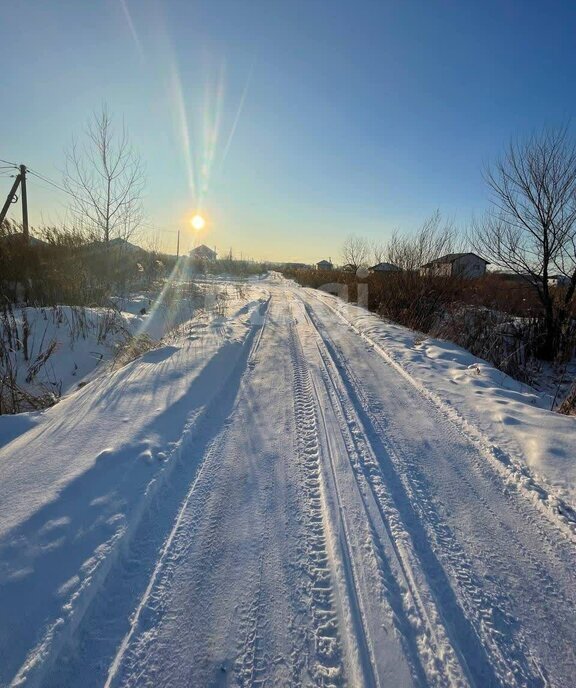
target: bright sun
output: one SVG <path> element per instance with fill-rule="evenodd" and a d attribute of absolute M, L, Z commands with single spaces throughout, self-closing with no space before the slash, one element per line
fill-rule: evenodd
<path fill-rule="evenodd" d="M 192 217 L 191 222 L 192 227 L 196 230 L 200 230 L 204 228 L 206 223 L 204 218 L 201 215 L 197 214 Z"/>

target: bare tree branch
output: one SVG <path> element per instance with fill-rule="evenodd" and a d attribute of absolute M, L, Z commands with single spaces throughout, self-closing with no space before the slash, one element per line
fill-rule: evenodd
<path fill-rule="evenodd" d="M 368 242 L 365 238 L 352 235 L 349 235 L 345 240 L 342 247 L 342 257 L 345 264 L 356 271 L 359 267 L 367 265 L 370 252 L 370 247 Z"/>
<path fill-rule="evenodd" d="M 419 229 L 413 234 L 401 234 L 398 230 L 394 231 L 387 243 L 385 253 L 385 260 L 407 271 L 415 271 L 428 262 L 445 254 L 456 251 L 458 247 L 458 236 L 452 223 L 444 221 L 438 209 L 434 214 L 427 218 Z"/>
<path fill-rule="evenodd" d="M 125 124 L 117 132 L 105 104 L 100 111 L 92 114 L 85 132 L 85 141 L 82 146 L 74 139 L 66 155 L 66 165 L 64 175 L 64 185 L 73 197 L 71 210 L 93 239 L 108 243 L 111 239 L 118 238 L 129 239 L 142 223 L 142 197 L 145 181 L 143 168 L 140 158 L 131 146 Z"/>

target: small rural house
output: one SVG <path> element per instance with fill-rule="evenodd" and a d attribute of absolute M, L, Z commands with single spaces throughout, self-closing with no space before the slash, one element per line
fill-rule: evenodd
<path fill-rule="evenodd" d="M 447 254 L 428 263 L 420 267 L 420 274 L 424 275 L 441 276 L 447 276 L 469 278 L 476 278 L 484 276 L 488 262 L 476 254 L 470 252 L 468 253 L 459 253 Z"/>
<path fill-rule="evenodd" d="M 283 264 L 284 269 L 308 269 L 311 267 L 309 264 L 298 262 L 288 262 Z"/>
<path fill-rule="evenodd" d="M 189 254 L 192 259 L 210 261 L 216 260 L 217 256 L 217 252 L 214 250 L 203 244 L 192 249 Z"/>
<path fill-rule="evenodd" d="M 557 275 L 553 275 L 548 277 L 548 285 L 555 287 L 568 287 L 571 281 L 569 277 L 565 275 L 559 274 Z"/>
<path fill-rule="evenodd" d="M 398 272 L 402 269 L 391 263 L 385 262 L 381 262 L 369 268 L 370 273 L 383 273 Z"/>
<path fill-rule="evenodd" d="M 320 270 L 332 270 L 333 268 L 333 263 L 327 260 L 320 260 L 316 265 L 317 269 Z"/>
<path fill-rule="evenodd" d="M 112 251 L 118 254 L 130 254 L 141 257 L 146 254 L 145 250 L 121 237 L 116 237 L 107 242 L 99 240 L 88 243 L 84 246 L 84 250 L 89 253 L 96 253 Z"/>

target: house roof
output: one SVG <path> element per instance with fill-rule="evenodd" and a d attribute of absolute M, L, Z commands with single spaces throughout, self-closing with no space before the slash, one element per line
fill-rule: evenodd
<path fill-rule="evenodd" d="M 332 262 L 328 260 L 321 260 L 316 264 L 319 265 L 332 265 Z"/>
<path fill-rule="evenodd" d="M 17 232 L 13 233 L 6 234 L 0 237 L 0 242 L 11 243 L 24 243 L 24 232 Z M 29 244 L 32 246 L 48 246 L 48 243 L 44 241 L 33 236 L 29 236 Z"/>
<path fill-rule="evenodd" d="M 394 271 L 400 271 L 400 268 L 396 265 L 391 263 L 385 262 L 381 262 L 369 268 L 370 270 L 383 271 L 387 270 Z"/>
<path fill-rule="evenodd" d="M 207 246 L 203 244 L 194 248 L 189 252 L 192 254 L 204 254 L 208 253 L 212 255 L 216 255 L 216 251 Z"/>
<path fill-rule="evenodd" d="M 430 267 L 434 265 L 452 263 L 456 260 L 463 257 L 468 256 L 474 256 L 488 265 L 490 263 L 473 252 L 466 252 L 462 253 L 455 253 L 447 254 L 443 256 L 433 260 L 421 266 L 423 267 Z"/>
<path fill-rule="evenodd" d="M 103 251 L 107 249 L 119 249 L 133 253 L 143 253 L 147 252 L 143 249 L 121 237 L 112 238 L 107 244 L 105 241 L 96 240 L 84 245 L 83 248 L 89 251 Z"/>

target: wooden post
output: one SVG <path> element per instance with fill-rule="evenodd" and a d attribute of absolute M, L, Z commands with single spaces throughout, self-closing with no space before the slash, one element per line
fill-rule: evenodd
<path fill-rule="evenodd" d="M 29 236 L 28 213 L 27 197 L 26 178 L 26 166 L 22 164 L 20 167 L 21 189 L 22 215 L 24 240 L 27 245 L 29 242 Z"/>

